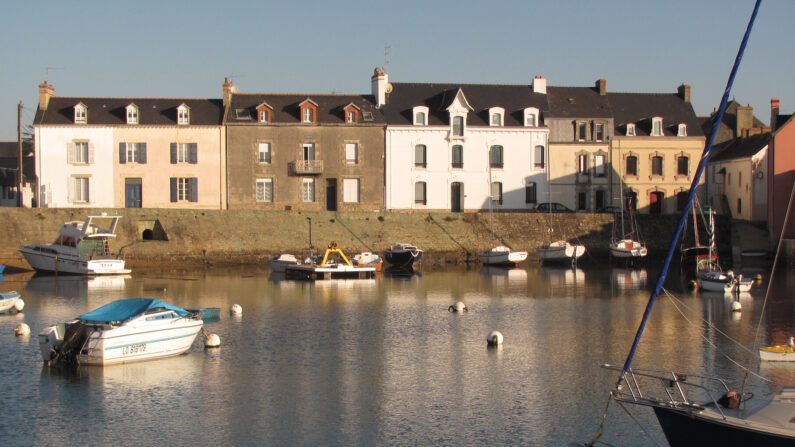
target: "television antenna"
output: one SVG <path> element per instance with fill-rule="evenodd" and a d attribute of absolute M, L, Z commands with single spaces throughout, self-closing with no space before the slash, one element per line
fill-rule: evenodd
<path fill-rule="evenodd" d="M 384 72 L 388 72 L 387 68 L 388 68 L 389 63 L 389 59 L 391 47 L 390 45 L 386 45 L 384 48 L 384 64 L 383 68 Z"/>
<path fill-rule="evenodd" d="M 45 81 L 48 81 L 49 77 L 49 72 L 52 70 L 60 70 L 65 68 L 61 67 L 48 66 L 46 67 L 45 68 Z"/>

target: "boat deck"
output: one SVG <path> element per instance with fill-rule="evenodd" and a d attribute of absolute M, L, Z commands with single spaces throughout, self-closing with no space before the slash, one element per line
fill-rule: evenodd
<path fill-rule="evenodd" d="M 341 279 L 370 279 L 375 277 L 376 271 L 376 267 L 364 267 L 341 265 L 327 266 L 323 267 L 311 265 L 293 265 L 285 267 L 285 279 L 310 280 Z"/>

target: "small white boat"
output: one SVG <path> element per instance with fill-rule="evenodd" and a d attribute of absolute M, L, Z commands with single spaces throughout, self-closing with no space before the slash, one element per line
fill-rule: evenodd
<path fill-rule="evenodd" d="M 305 280 L 338 279 L 370 279 L 375 277 L 376 268 L 371 266 L 358 266 L 353 264 L 336 244 L 332 243 L 328 247 L 322 259 L 319 263 L 308 263 L 286 266 L 285 271 L 285 275 L 286 279 Z"/>
<path fill-rule="evenodd" d="M 378 255 L 374 253 L 365 251 L 357 254 L 353 256 L 351 260 L 353 265 L 357 266 L 366 267 L 374 267 L 378 271 L 382 270 L 383 262 L 382 258 Z"/>
<path fill-rule="evenodd" d="M 16 304 L 20 298 L 20 294 L 14 290 L 10 292 L 0 293 L 0 313 L 6 312 L 13 308 Z"/>
<path fill-rule="evenodd" d="M 516 251 L 504 246 L 498 246 L 479 252 L 478 255 L 481 261 L 485 265 L 517 265 L 522 262 L 527 258 L 528 254 L 526 251 Z"/>
<path fill-rule="evenodd" d="M 200 314 L 192 314 L 185 310 L 156 299 L 135 298 L 114 301 L 91 312 L 79 316 L 73 321 L 45 328 L 39 335 L 39 345 L 43 361 L 47 364 L 107 365 L 149 360 L 182 354 L 188 350 L 203 327 L 203 322 Z"/>
<path fill-rule="evenodd" d="M 613 257 L 620 258 L 636 258 L 645 257 L 648 252 L 646 246 L 640 242 L 630 239 L 622 239 L 616 242 L 610 244 L 610 252 Z"/>
<path fill-rule="evenodd" d="M 299 260 L 295 255 L 283 253 L 275 256 L 268 261 L 269 265 L 272 271 L 281 273 L 285 272 L 286 267 L 290 265 L 296 265 L 301 264 Z"/>
<path fill-rule="evenodd" d="M 536 248 L 538 254 L 542 262 L 573 262 L 585 254 L 585 246 L 572 244 L 563 240 L 543 244 Z"/>
<path fill-rule="evenodd" d="M 725 273 L 719 270 L 713 270 L 700 273 L 697 278 L 697 282 L 700 289 L 706 291 L 729 293 L 742 293 L 749 292 L 754 282 L 752 278 L 745 278 L 741 275 L 735 276 L 733 272 L 729 271 Z"/>
<path fill-rule="evenodd" d="M 109 248 L 109 240 L 116 237 L 115 230 L 120 216 L 102 216 L 88 216 L 84 222 L 75 221 L 65 223 L 61 228 L 57 237 L 53 243 L 47 244 L 36 244 L 20 247 L 19 250 L 31 266 L 38 271 L 86 275 L 115 274 L 123 274 L 130 273 L 130 269 L 125 269 L 125 261 L 118 255 L 111 254 Z M 109 219 L 111 224 L 106 228 L 100 227 L 95 221 Z"/>
<path fill-rule="evenodd" d="M 788 362 L 795 361 L 795 338 L 790 337 L 787 344 L 759 348 L 760 354 L 760 359 L 763 361 L 784 361 Z"/>

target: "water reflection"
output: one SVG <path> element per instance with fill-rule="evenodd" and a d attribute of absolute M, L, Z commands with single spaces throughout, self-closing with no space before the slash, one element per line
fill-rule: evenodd
<path fill-rule="evenodd" d="M 614 289 L 620 292 L 629 291 L 635 291 L 646 288 L 648 275 L 646 268 L 639 268 L 635 269 L 631 268 L 611 268 L 611 275 L 612 285 Z"/>

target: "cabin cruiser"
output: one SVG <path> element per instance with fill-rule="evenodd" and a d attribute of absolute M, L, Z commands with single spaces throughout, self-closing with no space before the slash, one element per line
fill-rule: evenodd
<path fill-rule="evenodd" d="M 408 268 L 412 268 L 414 264 L 420 261 L 424 252 L 414 245 L 403 243 L 399 243 L 390 248 L 385 251 L 385 260 L 389 263 L 397 267 Z"/>

